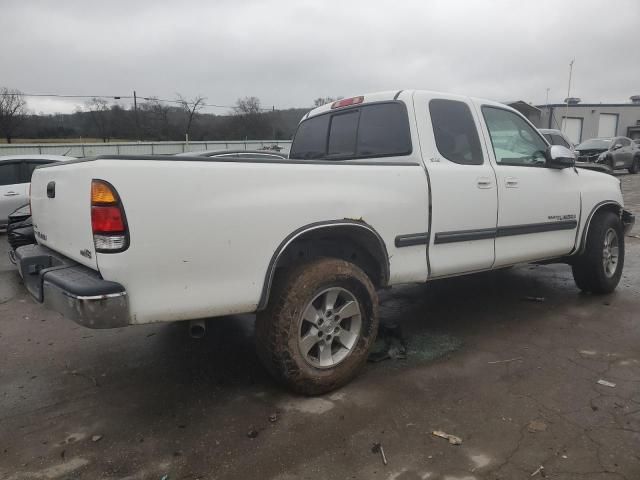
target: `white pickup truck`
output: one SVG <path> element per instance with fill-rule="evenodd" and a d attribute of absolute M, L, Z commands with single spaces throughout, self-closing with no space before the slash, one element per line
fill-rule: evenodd
<path fill-rule="evenodd" d="M 398 284 L 432 280 L 511 266 L 525 262 L 563 262 L 571 265 L 578 288 L 595 293 L 612 292 L 620 279 L 624 258 L 624 232 L 632 226 L 635 217 L 625 210 L 619 180 L 609 175 L 574 168 L 574 155 L 562 146 L 549 146 L 540 133 L 517 111 L 496 102 L 425 91 L 398 90 L 349 98 L 314 109 L 301 120 L 288 159 L 149 156 L 131 157 L 105 156 L 38 167 L 32 177 L 31 200 L 37 244 L 18 249 L 19 268 L 28 290 L 40 302 L 91 329 L 195 319 L 257 311 L 256 335 L 259 354 L 272 375 L 300 393 L 324 393 L 348 381 L 365 361 L 378 329 L 376 290 Z"/>

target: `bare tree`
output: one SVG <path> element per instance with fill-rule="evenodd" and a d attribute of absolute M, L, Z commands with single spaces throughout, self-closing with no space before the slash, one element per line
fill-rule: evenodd
<path fill-rule="evenodd" d="M 272 134 L 270 123 L 262 109 L 260 100 L 257 97 L 251 96 L 238 99 L 234 107 L 235 117 L 235 122 L 232 122 L 237 134 L 242 138 L 246 139 L 250 138 L 257 139 Z"/>
<path fill-rule="evenodd" d="M 170 135 L 169 129 L 169 113 L 171 108 L 161 102 L 155 97 L 151 97 L 148 102 L 142 105 L 140 110 L 145 113 L 144 117 L 147 117 L 145 123 L 149 130 L 148 134 L 160 140 L 168 140 Z"/>
<path fill-rule="evenodd" d="M 251 96 L 238 99 L 234 108 L 234 112 L 238 115 L 256 115 L 261 113 L 261 103 L 258 97 Z"/>
<path fill-rule="evenodd" d="M 195 117 L 196 113 L 204 107 L 205 97 L 199 95 L 190 100 L 187 99 L 180 94 L 177 94 L 177 101 L 187 115 L 187 119 L 185 131 L 186 138 L 188 139 L 194 117 Z"/>
<path fill-rule="evenodd" d="M 0 131 L 7 142 L 10 143 L 17 129 L 24 120 L 27 113 L 26 104 L 22 92 L 16 89 L 9 89 L 3 86 L 0 90 Z"/>
<path fill-rule="evenodd" d="M 90 114 L 93 122 L 96 127 L 98 134 L 105 144 L 110 139 L 109 131 L 109 120 L 110 108 L 106 100 L 94 97 L 85 104 Z"/>
<path fill-rule="evenodd" d="M 329 103 L 332 103 L 343 98 L 342 96 L 337 96 L 339 97 L 320 97 L 315 99 L 313 105 L 315 107 L 319 107 Z"/>

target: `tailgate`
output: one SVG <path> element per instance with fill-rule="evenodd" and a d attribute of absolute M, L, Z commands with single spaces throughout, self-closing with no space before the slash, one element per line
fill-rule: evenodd
<path fill-rule="evenodd" d="M 97 264 L 91 224 L 91 171 L 92 161 L 82 161 L 77 163 L 71 162 L 53 164 L 38 168 L 33 172 L 31 188 L 31 201 L 34 231 L 38 243 L 66 256 L 81 264 L 97 270 Z"/>

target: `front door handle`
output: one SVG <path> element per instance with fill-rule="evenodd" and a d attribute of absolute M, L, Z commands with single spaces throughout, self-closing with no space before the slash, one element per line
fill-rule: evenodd
<path fill-rule="evenodd" d="M 491 179 L 487 177 L 481 177 L 477 178 L 477 187 L 481 189 L 488 189 L 492 188 L 493 184 L 493 183 Z"/>
<path fill-rule="evenodd" d="M 505 184 L 506 188 L 517 188 L 519 184 L 518 179 L 514 177 L 506 177 L 505 180 Z"/>
<path fill-rule="evenodd" d="M 16 192 L 15 192 L 8 192 L 3 195 L 5 196 L 16 196 L 20 194 Z"/>

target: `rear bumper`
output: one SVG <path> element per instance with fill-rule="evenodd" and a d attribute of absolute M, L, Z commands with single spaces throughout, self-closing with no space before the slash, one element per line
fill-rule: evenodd
<path fill-rule="evenodd" d="M 40 245 L 28 245 L 17 248 L 15 255 L 17 266 L 27 289 L 34 298 L 46 306 L 79 324 L 91 328 L 115 328 L 129 325 L 129 310 L 127 293 L 122 285 L 102 279 L 99 273 Z"/>
<path fill-rule="evenodd" d="M 633 227 L 635 223 L 635 216 L 630 212 L 626 210 L 623 210 L 621 219 L 623 226 L 625 235 L 629 233 Z"/>

